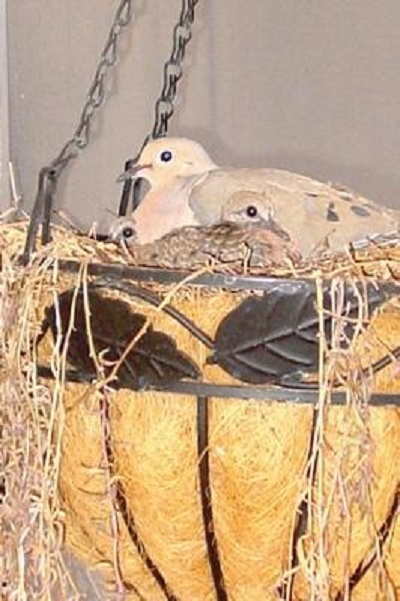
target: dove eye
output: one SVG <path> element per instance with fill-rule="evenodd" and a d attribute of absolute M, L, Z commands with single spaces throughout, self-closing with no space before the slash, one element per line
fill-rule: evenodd
<path fill-rule="evenodd" d="M 258 212 L 257 208 L 253 205 L 249 205 L 246 209 L 246 215 L 251 218 L 253 218 L 257 216 Z"/>
<path fill-rule="evenodd" d="M 160 154 L 160 160 L 163 162 L 168 162 L 172 160 L 172 152 L 168 150 L 164 151 Z"/>
<path fill-rule="evenodd" d="M 122 235 L 124 239 L 129 239 L 135 236 L 135 230 L 130 226 L 125 226 L 122 231 Z"/>

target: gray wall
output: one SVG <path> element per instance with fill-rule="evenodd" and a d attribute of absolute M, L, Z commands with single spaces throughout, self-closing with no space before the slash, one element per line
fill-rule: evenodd
<path fill-rule="evenodd" d="M 185 78 L 180 90 L 179 106 L 170 133 L 198 138 L 220 164 L 277 166 L 298 171 L 323 179 L 343 183 L 381 202 L 400 207 L 400 0 L 200 0 L 195 35 L 186 64 Z M 37 170 L 54 157 L 74 129 L 118 0 L 8 0 L 9 19 L 11 154 L 18 168 L 26 207 L 34 198 Z M 136 153 L 153 120 L 153 105 L 162 83 L 162 65 L 171 48 L 171 29 L 179 13 L 180 0 L 134 0 L 135 21 L 124 41 L 123 52 L 116 74 L 110 82 L 107 106 L 97 121 L 94 141 L 63 178 L 58 202 L 83 223 L 104 220 L 108 209 L 116 212 L 121 188 L 114 182 L 126 158 Z"/>
<path fill-rule="evenodd" d="M 10 203 L 10 198 L 8 181 L 9 139 L 9 130 L 8 125 L 9 121 L 8 110 L 8 91 L 7 62 L 6 7 L 6 0 L 0 0 L 0 210 L 6 209 Z"/>

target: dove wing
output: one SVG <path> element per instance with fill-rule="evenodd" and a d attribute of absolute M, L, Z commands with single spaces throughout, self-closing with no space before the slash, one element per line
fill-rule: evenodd
<path fill-rule="evenodd" d="M 282 170 L 257 168 L 233 168 L 213 170 L 192 181 L 189 197 L 189 205 L 199 223 L 210 225 L 221 219 L 224 207 L 235 193 L 242 191 L 259 193 L 272 208 L 274 213 L 274 218 L 289 234 L 291 238 L 301 249 L 303 253 L 308 253 L 329 238 L 329 249 L 342 250 L 347 243 L 379 233 L 384 233 L 396 229 L 400 222 L 400 212 L 387 209 L 346 189 L 323 183 L 305 176 Z"/>

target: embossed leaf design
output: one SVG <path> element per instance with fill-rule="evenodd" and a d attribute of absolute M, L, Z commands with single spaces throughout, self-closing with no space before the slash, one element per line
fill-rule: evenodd
<path fill-rule="evenodd" d="M 252 296 L 246 299 L 221 322 L 216 334 L 215 351 L 210 359 L 210 363 L 216 363 L 233 376 L 243 381 L 256 384 L 271 383 L 278 384 L 289 381 L 288 375 L 313 372 L 317 371 L 319 360 L 319 317 L 316 308 L 316 289 L 312 282 L 294 282 L 282 283 L 260 297 Z M 353 333 L 354 324 L 346 318 L 356 318 L 359 310 L 359 296 L 350 285 L 346 290 L 343 315 L 346 319 L 343 329 L 343 345 L 347 344 Z M 392 285 L 377 289 L 370 283 L 366 289 L 370 314 L 385 301 L 393 291 Z M 324 314 L 324 332 L 329 345 L 331 340 L 332 318 L 328 313 Z M 331 309 L 330 286 L 327 284 L 323 291 L 324 309 Z"/>
<path fill-rule="evenodd" d="M 126 357 L 119 368 L 117 385 L 128 388 L 141 389 L 153 386 L 161 386 L 184 378 L 197 379 L 200 373 L 194 362 L 183 352 L 178 349 L 174 340 L 166 334 L 155 330 L 150 325 Z M 90 330 L 96 355 L 102 354 L 107 362 L 117 362 L 129 344 L 140 331 L 146 320 L 145 316 L 132 310 L 130 306 L 121 300 L 109 298 L 92 289 L 89 293 L 90 321 Z M 95 375 L 95 364 L 90 355 L 90 351 L 83 293 L 79 291 L 73 308 L 73 291 L 68 291 L 60 295 L 58 304 L 47 309 L 43 330 L 51 329 L 55 341 L 61 332 L 62 348 L 68 343 L 67 360 L 70 365 L 84 375 Z M 72 332 L 68 333 L 72 312 L 74 316 Z M 105 365 L 105 373 L 109 373 L 113 366 Z"/>

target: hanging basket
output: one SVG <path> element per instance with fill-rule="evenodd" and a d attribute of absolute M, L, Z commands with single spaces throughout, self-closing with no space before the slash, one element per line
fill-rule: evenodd
<path fill-rule="evenodd" d="M 30 286 L 29 320 L 37 372 L 52 391 L 55 416 L 53 438 L 59 449 L 59 490 L 67 546 L 88 563 L 100 567 L 109 581 L 120 584 L 132 599 L 237 600 L 324 598 L 341 601 L 351 589 L 352 599 L 387 599 L 400 594 L 400 528 L 398 521 L 400 462 L 399 379 L 395 360 L 400 332 L 400 308 L 396 294 L 396 270 L 400 269 L 400 251 L 393 249 L 384 256 L 366 252 L 362 261 L 332 265 L 327 263 L 296 276 L 282 278 L 209 274 L 184 274 L 128 267 L 119 251 L 61 232 L 51 247 L 40 252 L 38 261 L 24 271 L 24 286 Z M 366 276 L 379 275 L 379 286 Z"/>

